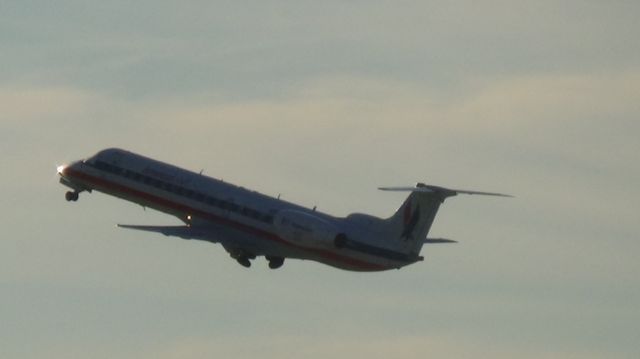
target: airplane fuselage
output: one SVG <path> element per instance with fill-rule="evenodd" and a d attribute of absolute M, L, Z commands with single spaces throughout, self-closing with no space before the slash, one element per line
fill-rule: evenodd
<path fill-rule="evenodd" d="M 177 217 L 186 224 L 184 229 L 157 229 L 153 231 L 165 234 L 219 243 L 242 264 L 248 266 L 248 260 L 263 255 L 275 263 L 272 268 L 280 267 L 284 258 L 312 260 L 342 269 L 358 271 L 378 271 L 398 268 L 422 260 L 418 250 L 407 250 L 407 244 L 387 238 L 393 234 L 385 220 L 357 213 L 342 219 L 237 186 L 197 173 L 119 149 L 107 149 L 86 160 L 74 162 L 58 169 L 61 183 L 75 190 L 67 193 L 67 200 L 77 200 L 79 192 L 94 190 L 118 197 Z M 128 226 L 136 230 L 144 226 Z"/>

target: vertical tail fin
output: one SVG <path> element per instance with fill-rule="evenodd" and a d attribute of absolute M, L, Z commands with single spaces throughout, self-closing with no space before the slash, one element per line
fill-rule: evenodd
<path fill-rule="evenodd" d="M 436 186 L 426 185 L 422 183 L 418 183 L 415 187 L 382 187 L 378 189 L 389 191 L 409 191 L 411 193 L 395 214 L 386 220 L 387 225 L 393 239 L 404 242 L 403 245 L 408 252 L 417 254 L 423 245 L 441 204 L 449 197 L 455 196 L 458 194 L 471 194 L 510 197 L 510 196 L 497 193 L 482 192 L 461 190 L 454 190 Z"/>

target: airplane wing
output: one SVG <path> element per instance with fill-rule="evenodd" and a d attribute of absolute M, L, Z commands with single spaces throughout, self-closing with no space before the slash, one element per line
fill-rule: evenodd
<path fill-rule="evenodd" d="M 423 240 L 424 245 L 425 244 L 429 244 L 446 243 L 458 243 L 457 241 L 448 239 L 440 238 L 427 238 Z"/>
<path fill-rule="evenodd" d="M 187 226 L 159 226 L 137 225 L 130 225 L 118 224 L 117 227 L 121 228 L 137 230 L 160 233 L 166 236 L 173 236 L 185 239 L 191 239 L 202 240 L 212 242 L 218 242 L 212 234 L 214 228 Z"/>
<path fill-rule="evenodd" d="M 213 243 L 220 243 L 228 253 L 242 265 L 248 268 L 251 264 L 249 259 L 254 259 L 258 255 L 265 255 L 254 247 L 247 247 L 239 238 L 216 226 L 160 226 L 138 225 L 128 225 L 118 224 L 117 227 L 121 228 L 160 233 L 166 236 L 173 236 L 189 240 L 193 239 L 198 240 L 207 241 Z M 277 263 L 271 268 L 276 268 L 283 263 L 279 261 L 279 265 Z"/>

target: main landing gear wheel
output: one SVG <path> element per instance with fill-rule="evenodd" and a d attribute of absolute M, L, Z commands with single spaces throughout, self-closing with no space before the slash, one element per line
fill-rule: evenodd
<path fill-rule="evenodd" d="M 241 257 L 236 258 L 237 262 L 241 265 L 247 268 L 251 267 L 251 263 L 248 257 L 243 256 Z"/>
<path fill-rule="evenodd" d="M 227 248 L 225 247 L 229 253 L 231 257 L 232 258 L 236 260 L 239 264 L 246 268 L 252 267 L 251 266 L 251 259 L 255 259 L 256 255 L 252 254 L 252 253 L 242 249 L 234 248 Z"/>
<path fill-rule="evenodd" d="M 270 269 L 276 269 L 280 268 L 283 264 L 284 262 L 284 258 L 282 257 L 267 257 L 265 258 L 269 261 L 269 265 L 268 263 Z"/>
<path fill-rule="evenodd" d="M 65 199 L 68 201 L 77 201 L 79 197 L 79 193 L 74 191 L 67 191 L 65 195 Z"/>

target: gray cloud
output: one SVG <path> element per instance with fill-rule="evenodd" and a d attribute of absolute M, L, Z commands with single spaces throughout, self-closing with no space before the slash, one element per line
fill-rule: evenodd
<path fill-rule="evenodd" d="M 0 148 L 3 154 L 3 201 L 0 207 L 6 235 L 0 243 L 0 282 L 3 349 L 11 357 L 69 356 L 140 357 L 195 357 L 225 354 L 281 356 L 285 345 L 310 357 L 354 355 L 411 357 L 428 355 L 454 357 L 635 357 L 639 291 L 636 232 L 638 127 L 640 67 L 636 25 L 637 4 L 630 2 L 445 3 L 352 1 L 346 3 L 228 2 L 48 3 L 38 1 L 4 4 L 0 16 L 0 109 Z M 340 215 L 357 210 L 387 216 L 403 199 L 374 191 L 378 185 L 404 185 L 419 181 L 512 193 L 518 197 L 505 201 L 455 198 L 446 203 L 435 224 L 434 235 L 458 238 L 460 245 L 426 248 L 427 262 L 397 272 L 366 276 L 346 273 L 305 262 L 290 261 L 279 273 L 258 266 L 249 272 L 237 267 L 219 247 L 125 232 L 111 227 L 115 223 L 173 223 L 171 218 L 94 193 L 72 206 L 65 205 L 54 172 L 55 165 L 112 146 L 124 147 L 274 195 Z"/>
<path fill-rule="evenodd" d="M 13 5 L 3 12 L 6 46 L 3 62 L 5 81 L 45 82 L 66 85 L 73 84 L 128 97 L 187 96 L 203 91 L 215 91 L 231 98 L 262 98 L 277 95 L 310 78 L 346 74 L 383 77 L 443 88 L 464 85 L 469 77 L 522 74 L 580 72 L 635 66 L 640 53 L 635 41 L 634 4 L 616 5 L 577 2 L 559 5 L 554 2 L 506 5 L 500 2 L 439 4 L 419 2 L 396 4 L 381 2 L 354 2 L 334 4 L 246 3 L 214 4 L 198 2 L 178 5 L 170 3 L 136 3 L 80 4 L 73 2 L 58 2 L 54 4 L 34 3 L 32 7 Z"/>

